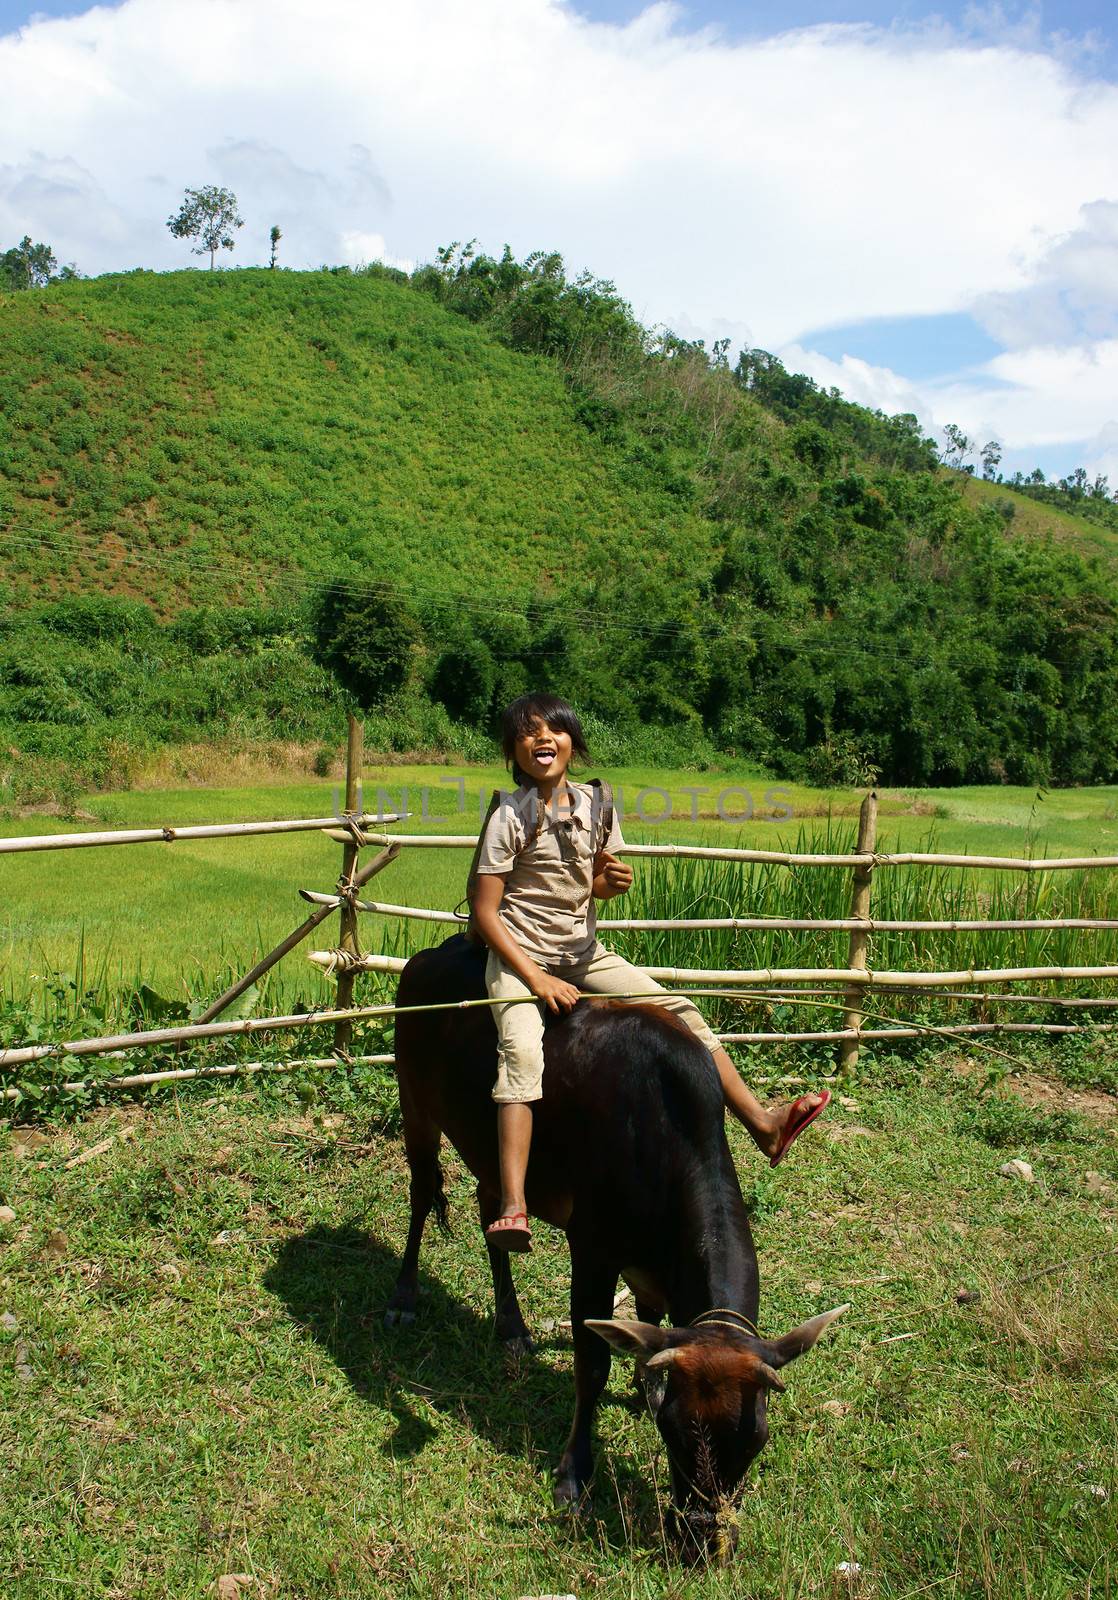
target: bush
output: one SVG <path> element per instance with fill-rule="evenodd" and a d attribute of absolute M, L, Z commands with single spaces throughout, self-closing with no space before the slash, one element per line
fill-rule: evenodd
<path fill-rule="evenodd" d="M 110 641 L 127 650 L 143 649 L 149 644 L 158 627 L 154 614 L 145 603 L 104 595 L 76 595 L 39 607 L 35 615 L 40 624 L 51 632 L 65 637 L 78 644 L 91 644 Z"/>
<path fill-rule="evenodd" d="M 808 750 L 804 763 L 805 773 L 809 782 L 819 787 L 828 788 L 838 787 L 859 788 L 873 787 L 880 775 L 880 770 L 858 746 L 855 740 L 849 734 L 839 734 Z"/>

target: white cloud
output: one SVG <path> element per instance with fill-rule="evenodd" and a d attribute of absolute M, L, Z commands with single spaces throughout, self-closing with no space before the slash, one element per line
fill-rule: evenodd
<path fill-rule="evenodd" d="M 1108 479 L 1112 494 L 1118 492 L 1118 423 L 1111 423 L 1087 443 L 1082 462 L 1092 480 L 1101 475 Z"/>
<path fill-rule="evenodd" d="M 743 44 L 685 29 L 675 6 L 654 4 L 626 28 L 590 23 L 560 0 L 201 0 L 128 0 L 69 19 L 36 22 L 0 41 L 0 244 L 30 231 L 86 270 L 187 264 L 190 258 L 163 226 L 186 186 L 218 181 L 236 189 L 246 221 L 232 261 L 267 260 L 269 226 L 281 225 L 286 266 L 359 259 L 430 259 L 437 244 L 478 235 L 490 249 L 550 247 L 616 281 L 643 320 L 713 337 L 739 329 L 767 348 L 785 347 L 809 329 L 883 316 L 955 311 L 981 301 L 988 319 L 1019 322 L 1025 347 L 1051 345 L 1051 291 L 1075 295 L 1118 201 L 1118 86 L 1085 77 L 1070 49 L 998 26 L 958 33 L 943 25 L 911 32 L 829 24 Z M 1014 425 L 1043 401 L 1040 368 L 1056 383 L 1083 381 L 1074 364 L 1036 355 L 1033 372 L 990 373 L 981 404 Z M 874 403 L 920 410 L 930 389 L 847 362 L 840 382 Z M 1088 382 L 1081 396 L 1048 393 L 1050 414 L 1070 405 L 1097 433 L 1111 418 L 1099 385 Z M 1109 327 L 1078 321 L 1077 339 L 1099 338 Z M 1005 380 L 1031 398 L 998 398 Z"/>
<path fill-rule="evenodd" d="M 846 356 L 839 363 L 793 344 L 780 352 L 786 364 L 862 403 L 887 411 L 912 410 L 930 430 L 954 421 L 975 439 L 996 438 L 1011 448 L 1015 457 L 1061 449 L 1094 472 L 1104 472 L 1118 488 L 1118 202 L 1096 201 L 1082 206 L 1076 226 L 1050 242 L 1035 263 L 1030 282 L 1018 290 L 982 296 L 972 313 L 1007 349 L 995 358 L 946 379 L 911 384 L 892 371 Z"/>
<path fill-rule="evenodd" d="M 888 413 L 904 411 L 915 413 L 925 430 L 936 435 L 951 421 L 978 443 L 994 438 L 1008 448 L 1015 466 L 1057 448 L 1066 458 L 1065 470 L 1084 463 L 1092 474 L 1105 472 L 1118 489 L 1118 339 L 1067 348 L 1048 346 L 1006 353 L 950 379 L 915 383 L 892 371 L 848 356 L 837 362 L 802 346 L 786 346 L 779 354 L 789 369 L 805 373 L 824 387 L 837 387 L 850 399 Z"/>
<path fill-rule="evenodd" d="M 389 254 L 384 235 L 357 230 L 343 233 L 341 240 L 342 258 L 345 265 L 358 266 L 378 262 L 410 272 L 416 263 L 408 259 L 393 257 Z"/>
<path fill-rule="evenodd" d="M 924 428 L 930 429 L 939 424 L 926 394 L 908 379 L 888 368 L 874 365 L 848 355 L 837 361 L 794 343 L 781 349 L 778 356 L 790 371 L 807 374 L 823 388 L 838 388 L 848 399 L 888 414 L 911 413 L 916 415 Z"/>
<path fill-rule="evenodd" d="M 931 387 L 938 421 L 956 420 L 968 431 L 983 431 L 1015 444 L 1041 448 L 1086 440 L 1110 425 L 1118 428 L 1118 338 L 1092 345 L 1061 348 L 1050 346 L 1004 353 L 965 378 Z"/>
<path fill-rule="evenodd" d="M 994 339 L 1012 348 L 1054 343 L 1061 344 L 1118 336 L 1118 201 L 1098 200 L 1082 206 L 1077 226 L 1053 241 L 1036 264 L 1030 285 L 1015 292 L 990 294 L 977 300 L 973 313 Z"/>

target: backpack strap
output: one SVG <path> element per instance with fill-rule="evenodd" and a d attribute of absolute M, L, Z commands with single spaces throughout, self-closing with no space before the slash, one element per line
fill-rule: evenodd
<path fill-rule="evenodd" d="M 611 785 L 605 779 L 593 778 L 588 781 L 595 793 L 591 796 L 591 827 L 597 826 L 595 837 L 595 855 L 605 848 L 613 829 L 614 813 L 614 797 Z"/>
<path fill-rule="evenodd" d="M 490 821 L 503 803 L 507 803 L 507 798 L 500 789 L 494 789 L 479 833 L 467 879 L 465 898 L 455 908 L 455 914 L 461 915 L 464 906 L 467 914 L 465 936 L 470 942 L 485 948 L 485 942 L 476 924 L 475 907 L 479 860 Z M 533 826 L 528 832 L 518 854 L 537 838 L 545 821 L 545 803 L 536 791 L 536 812 Z"/>

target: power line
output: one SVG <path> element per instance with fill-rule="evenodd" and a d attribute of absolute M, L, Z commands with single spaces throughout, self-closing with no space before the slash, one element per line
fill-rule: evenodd
<path fill-rule="evenodd" d="M 275 568 L 270 575 L 274 584 L 279 581 L 305 595 L 312 593 L 359 597 L 367 595 L 409 602 L 418 597 L 432 605 L 467 609 L 477 615 L 521 618 L 531 625 L 534 618 L 542 628 L 580 626 L 590 630 L 647 640 L 689 637 L 693 630 L 684 625 L 666 621 L 642 625 L 603 613 L 600 609 L 581 610 L 564 602 L 561 609 L 551 602 L 506 599 L 473 591 L 448 590 L 444 585 L 426 589 L 414 581 L 404 584 L 385 578 L 333 578 L 296 568 Z M 886 660 L 913 665 L 928 665 L 928 648 L 910 652 L 880 646 L 837 645 L 815 640 L 809 641 L 786 632 L 777 642 L 755 631 L 739 632 L 703 616 L 699 625 L 706 637 L 713 635 L 723 642 L 758 646 L 784 655 L 825 656 L 855 660 Z M 126 564 L 165 573 L 176 567 L 197 566 L 198 552 L 127 552 Z M 14 533 L 9 526 L 0 530 L 1 539 L 28 549 L 47 550 L 61 547 L 64 541 L 73 541 L 87 554 L 81 540 L 91 537 L 69 529 L 57 536 Z M 244 583 L 244 570 L 221 557 L 206 556 L 213 580 Z M 528 654 L 551 656 L 567 654 L 566 645 L 502 653 L 490 651 L 495 660 L 514 661 Z M 938 665 L 960 666 L 969 664 L 969 658 L 951 655 L 935 657 Z M 1033 594 L 1033 601 L 1053 600 L 1061 597 Z"/>

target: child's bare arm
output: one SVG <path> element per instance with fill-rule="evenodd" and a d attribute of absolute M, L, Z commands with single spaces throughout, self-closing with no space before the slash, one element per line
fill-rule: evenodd
<path fill-rule="evenodd" d="M 580 997 L 579 991 L 572 985 L 543 971 L 525 952 L 497 914 L 504 892 L 505 878 L 492 874 L 479 874 L 476 883 L 474 906 L 476 924 L 487 944 L 525 983 L 534 995 L 545 1001 L 551 1011 L 570 1010 Z"/>
<path fill-rule="evenodd" d="M 631 887 L 633 879 L 633 869 L 607 850 L 601 850 L 595 860 L 595 870 L 593 882 L 593 895 L 597 900 L 609 900 L 626 892 Z"/>

